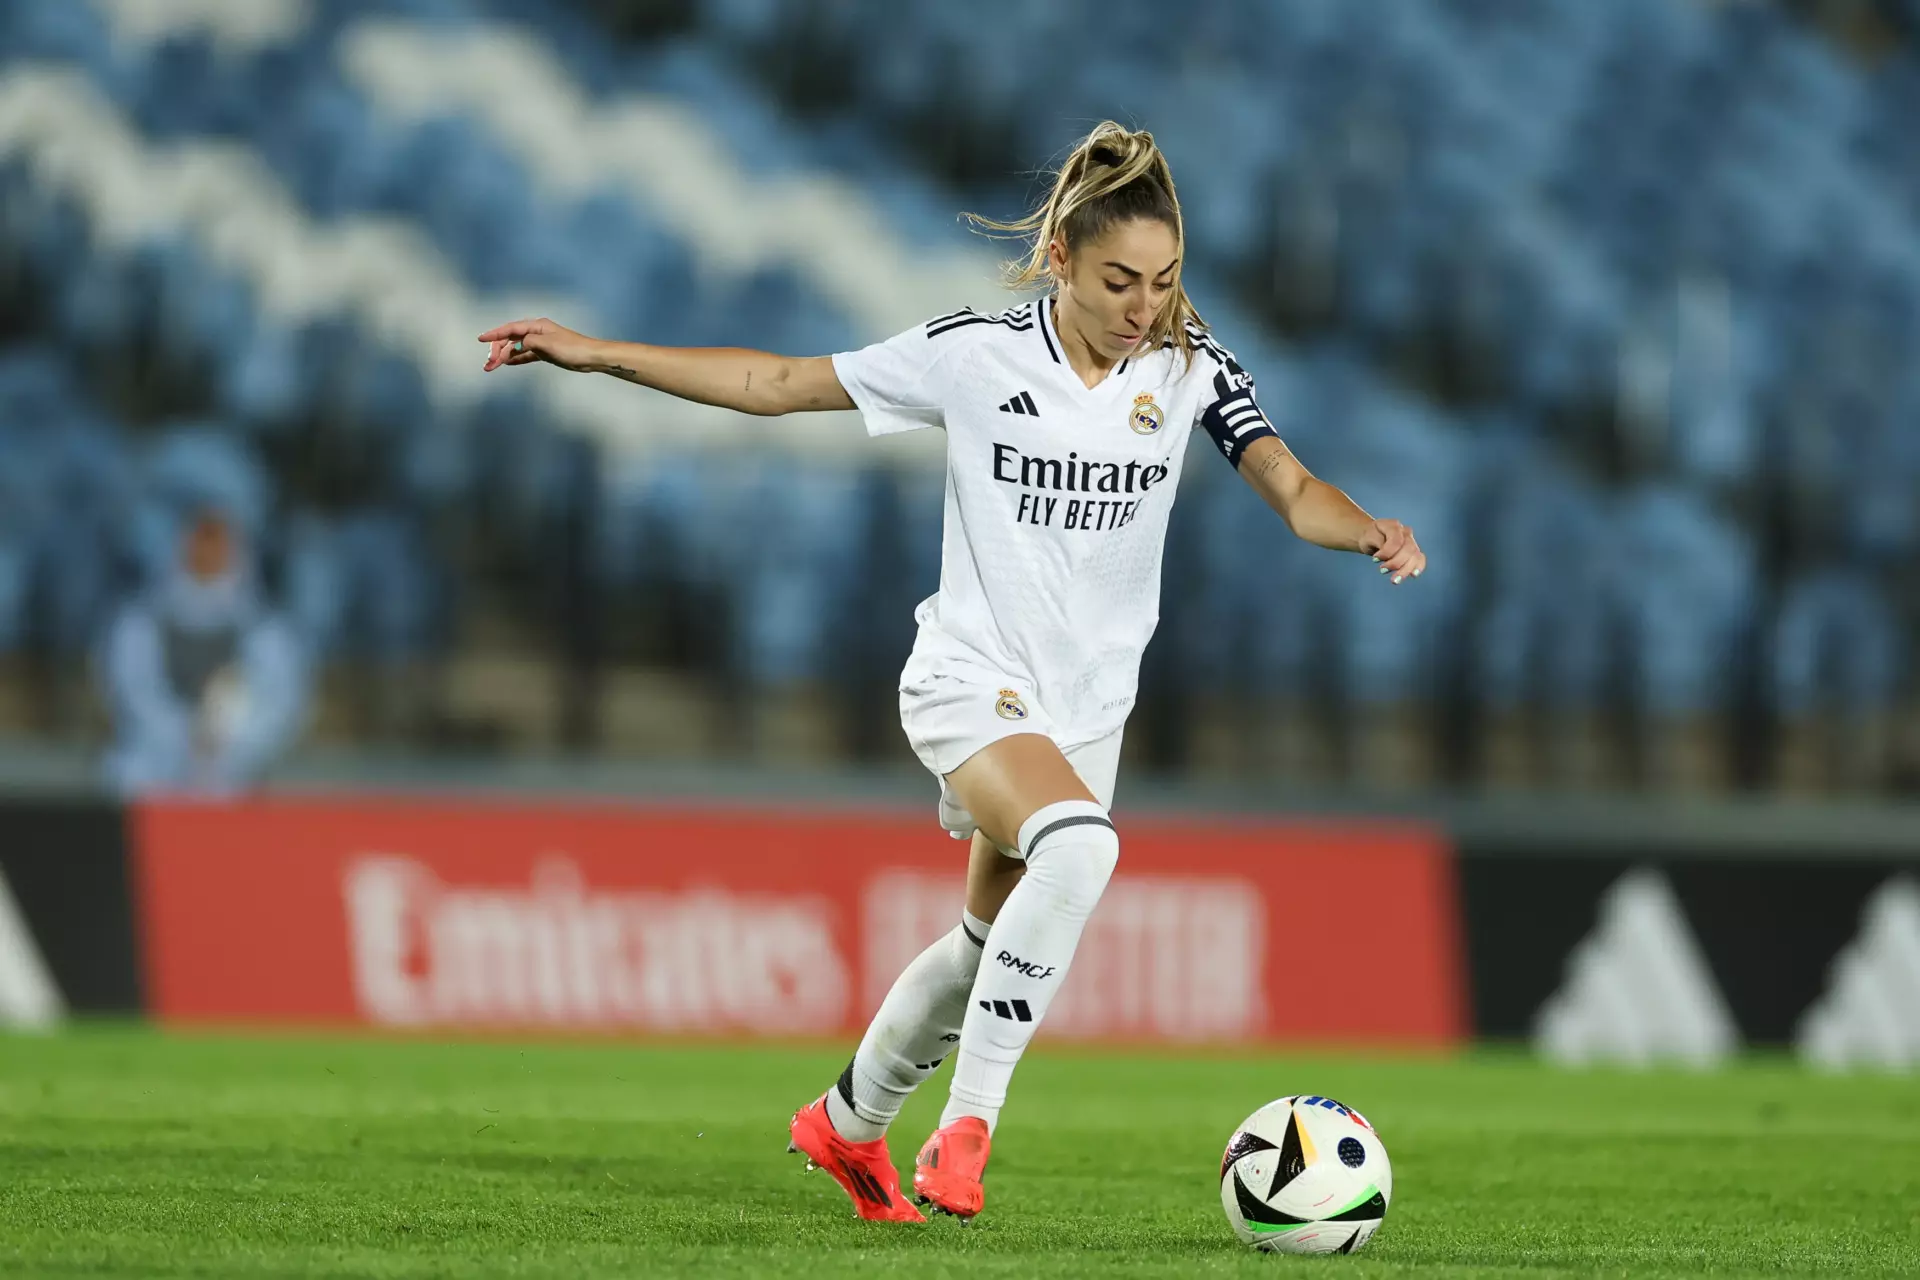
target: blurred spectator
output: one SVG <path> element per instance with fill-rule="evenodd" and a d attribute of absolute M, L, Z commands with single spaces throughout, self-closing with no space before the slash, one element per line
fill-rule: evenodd
<path fill-rule="evenodd" d="M 188 521 L 178 544 L 178 559 L 151 589 L 132 600 L 114 621 L 106 637 L 102 664 L 115 741 L 105 765 L 109 783 L 124 793 L 179 792 L 228 797 L 252 787 L 295 740 L 309 700 L 310 669 L 290 629 L 259 597 L 240 530 L 217 508 L 203 508 Z"/>

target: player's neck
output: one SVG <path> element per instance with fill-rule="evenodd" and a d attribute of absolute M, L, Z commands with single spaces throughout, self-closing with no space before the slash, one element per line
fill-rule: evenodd
<path fill-rule="evenodd" d="M 1100 385 L 1113 370 L 1119 362 L 1103 356 L 1085 340 L 1069 314 L 1058 305 L 1057 298 L 1048 298 L 1042 305 L 1049 307 L 1054 330 L 1059 335 L 1066 360 L 1073 373 L 1090 390 Z"/>

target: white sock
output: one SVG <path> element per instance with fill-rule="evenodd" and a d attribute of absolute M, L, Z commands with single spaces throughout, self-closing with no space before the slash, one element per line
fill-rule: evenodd
<path fill-rule="evenodd" d="M 1046 806 L 1032 815 L 1019 831 L 1019 848 L 1027 868 L 995 920 L 992 937 L 969 997 L 948 1104 L 941 1118 L 942 1127 L 963 1116 L 978 1116 L 994 1129 L 1014 1069 L 1064 980 L 1083 929 L 1118 862 L 1119 836 L 1099 805 L 1089 801 L 1065 801 Z"/>
<path fill-rule="evenodd" d="M 897 978 L 871 1022 L 856 1053 L 827 1099 L 828 1118 L 837 1132 L 849 1141 L 862 1142 L 882 1137 L 912 1091 L 933 1074 L 958 1041 L 968 999 L 991 925 L 963 910 L 963 923 L 928 947 Z"/>

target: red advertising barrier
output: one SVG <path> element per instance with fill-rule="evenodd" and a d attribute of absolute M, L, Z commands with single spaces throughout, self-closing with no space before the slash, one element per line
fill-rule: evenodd
<path fill-rule="evenodd" d="M 357 1024 L 410 1029 L 795 1035 L 857 1032 L 907 960 L 959 918 L 965 850 L 918 815 L 302 800 L 224 806 L 145 805 L 133 814 L 136 879 L 150 1010 L 165 1021 Z M 1453 857 L 1438 834 L 1407 826 L 1123 821 L 1121 867 L 1095 915 L 1044 1032 L 1055 1037 L 1176 1042 L 1271 1039 L 1437 1045 L 1458 1041 L 1469 1029 Z"/>

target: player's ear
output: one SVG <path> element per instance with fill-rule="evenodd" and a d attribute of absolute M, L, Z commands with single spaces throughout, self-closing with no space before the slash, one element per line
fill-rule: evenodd
<path fill-rule="evenodd" d="M 1068 277 L 1069 253 L 1062 237 L 1056 236 L 1049 241 L 1047 256 L 1050 271 L 1056 283 L 1064 283 Z"/>

